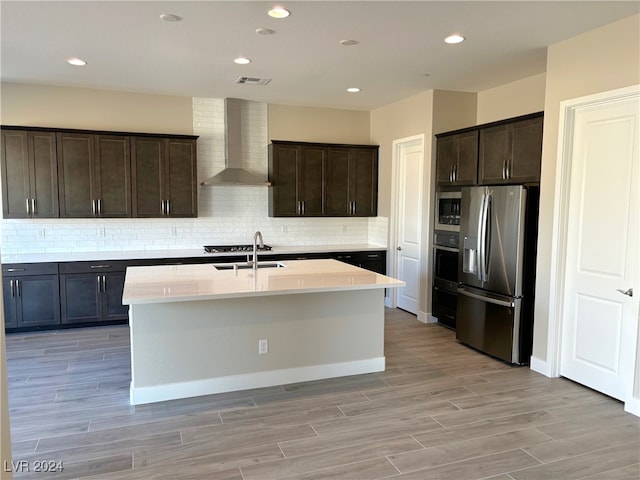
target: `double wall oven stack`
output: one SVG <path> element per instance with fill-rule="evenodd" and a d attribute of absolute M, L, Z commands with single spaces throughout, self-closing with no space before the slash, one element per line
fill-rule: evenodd
<path fill-rule="evenodd" d="M 438 318 L 440 324 L 456 329 L 456 311 L 458 280 L 459 235 L 461 212 L 461 192 L 437 192 L 436 197 L 436 214 L 433 255 L 433 267 L 432 315 Z"/>

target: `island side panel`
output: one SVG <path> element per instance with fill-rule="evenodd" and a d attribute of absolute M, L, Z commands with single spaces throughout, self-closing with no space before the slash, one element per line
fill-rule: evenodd
<path fill-rule="evenodd" d="M 130 309 L 132 370 L 131 403 L 136 404 L 348 375 L 384 371 L 384 289 L 358 290 L 286 295 L 273 295 L 241 298 L 152 304 L 133 304 Z M 269 353 L 258 354 L 259 339 L 268 339 Z"/>

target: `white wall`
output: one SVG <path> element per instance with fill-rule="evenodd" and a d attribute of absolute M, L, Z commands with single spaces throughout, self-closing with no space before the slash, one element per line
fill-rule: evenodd
<path fill-rule="evenodd" d="M 532 113 L 543 111 L 545 106 L 545 96 L 546 72 L 480 92 L 477 97 L 477 124 L 482 124 Z"/>
<path fill-rule="evenodd" d="M 545 100 L 545 118 L 543 138 L 540 211 L 535 311 L 533 356 L 537 364 L 544 365 L 548 356 L 547 348 L 550 292 L 552 241 L 554 217 L 556 213 L 555 197 L 556 171 L 557 166 L 560 101 L 611 90 L 640 83 L 640 15 L 635 15 L 548 47 Z"/>

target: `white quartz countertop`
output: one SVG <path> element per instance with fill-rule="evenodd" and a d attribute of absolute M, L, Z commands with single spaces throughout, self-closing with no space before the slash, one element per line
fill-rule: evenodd
<path fill-rule="evenodd" d="M 191 249 L 143 250 L 117 251 L 69 252 L 32 253 L 16 254 L 2 254 L 0 262 L 4 264 L 13 263 L 34 263 L 57 262 L 119 260 L 140 260 L 170 258 L 193 258 L 197 257 L 210 258 L 214 263 L 217 257 L 245 255 L 247 252 L 234 252 L 213 254 L 204 252 L 204 248 Z M 312 245 L 298 246 L 273 246 L 271 251 L 259 252 L 259 255 L 280 254 L 295 254 L 333 252 L 387 250 L 384 246 L 368 244 L 339 244 L 337 245 L 326 245 L 316 246 Z"/>
<path fill-rule="evenodd" d="M 280 268 L 269 268 L 229 270 L 218 270 L 211 264 L 133 267 L 127 269 L 122 302 L 127 305 L 207 300 L 253 296 L 281 295 L 303 293 L 356 290 L 380 288 L 397 288 L 406 284 L 402 281 L 337 261 L 338 260 L 300 260 L 279 262 L 284 266 Z"/>

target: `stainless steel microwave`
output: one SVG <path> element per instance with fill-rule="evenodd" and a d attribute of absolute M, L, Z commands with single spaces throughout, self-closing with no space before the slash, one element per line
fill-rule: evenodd
<path fill-rule="evenodd" d="M 435 226 L 435 230 L 454 231 L 460 231 L 460 225 L 461 197 L 461 192 L 436 192 L 436 205 Z"/>

